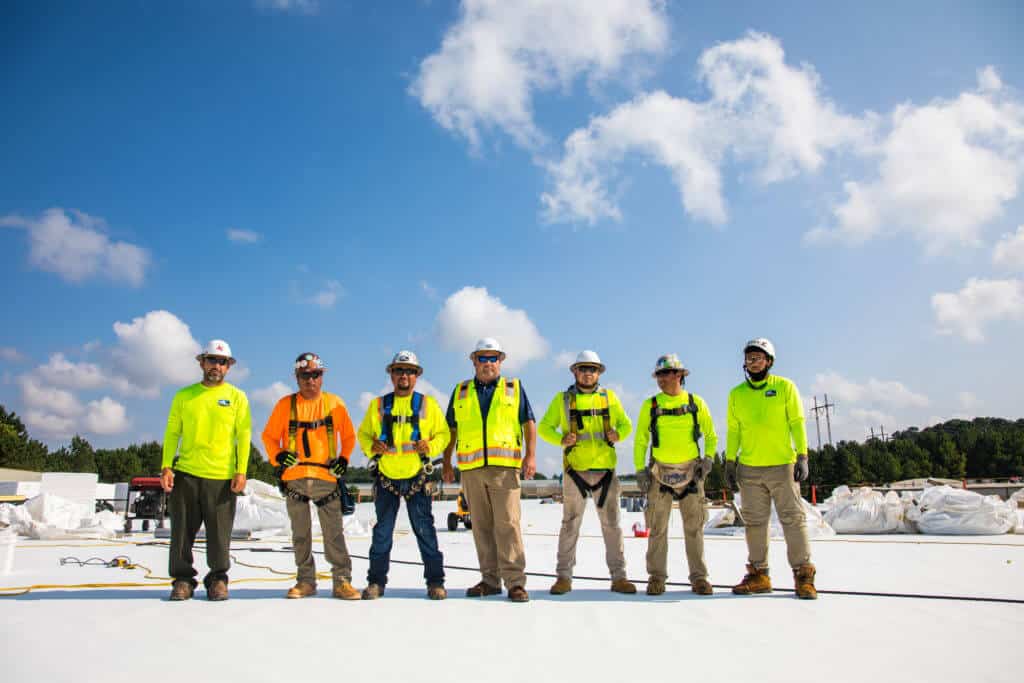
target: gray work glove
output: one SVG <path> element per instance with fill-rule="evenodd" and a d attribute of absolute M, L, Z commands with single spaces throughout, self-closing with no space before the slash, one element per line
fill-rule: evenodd
<path fill-rule="evenodd" d="M 698 458 L 694 468 L 694 479 L 698 482 L 704 482 L 711 471 L 713 466 L 713 461 L 709 458 L 701 457 Z"/>
<path fill-rule="evenodd" d="M 739 487 L 737 477 L 737 460 L 726 460 L 725 465 L 725 477 L 727 485 L 733 493 L 739 492 Z"/>
<path fill-rule="evenodd" d="M 794 481 L 799 482 L 803 482 L 807 480 L 809 475 L 808 456 L 805 454 L 798 456 L 794 468 Z"/>
<path fill-rule="evenodd" d="M 636 472 L 636 479 L 639 490 L 642 494 L 647 495 L 651 486 L 651 475 L 649 469 L 645 468 Z"/>

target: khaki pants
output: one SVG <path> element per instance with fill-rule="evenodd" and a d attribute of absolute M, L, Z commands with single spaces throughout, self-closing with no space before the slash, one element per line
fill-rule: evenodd
<path fill-rule="evenodd" d="M 567 474 L 563 479 L 563 517 L 559 535 L 556 571 L 558 577 L 571 578 L 576 561 L 576 549 L 587 498 L 584 498 L 574 481 Z M 620 484 L 613 471 L 604 506 L 597 509 L 606 551 L 606 561 L 612 580 L 626 578 L 623 534 L 620 524 L 620 511 L 619 506 Z M 604 476 L 605 472 L 577 472 L 587 483 L 593 485 Z M 601 494 L 601 490 L 597 489 L 591 493 L 596 506 L 597 499 Z"/>
<path fill-rule="evenodd" d="M 773 500 L 784 533 L 789 563 L 793 569 L 810 562 L 810 552 L 805 516 L 798 485 L 794 480 L 794 464 L 758 467 L 739 464 L 737 475 L 741 497 L 741 513 L 744 521 L 749 563 L 759 569 L 767 569 L 770 513 Z"/>
<path fill-rule="evenodd" d="M 648 548 L 646 558 L 647 571 L 650 578 L 667 580 L 668 529 L 674 501 L 670 493 L 661 491 L 661 485 L 656 479 L 651 485 L 648 495 L 648 506 L 646 512 L 646 519 L 649 530 Z M 706 579 L 708 574 L 704 556 L 704 537 L 703 528 L 706 521 L 706 511 L 704 505 L 704 485 L 700 482 L 696 493 L 690 493 L 679 502 L 679 508 L 682 518 L 684 530 L 684 540 L 689 572 L 689 579 L 691 583 L 697 579 Z"/>
<path fill-rule="evenodd" d="M 313 501 L 330 494 L 337 489 L 338 484 L 315 478 L 303 478 L 286 482 L 288 489 L 311 498 L 311 502 L 303 503 L 286 496 L 286 507 L 291 522 L 294 557 L 297 568 L 297 581 L 316 585 L 317 580 L 312 545 L 312 522 L 310 509 Z M 324 506 L 316 508 L 320 522 L 326 558 L 331 565 L 333 582 L 337 584 L 342 580 L 351 581 L 352 565 L 345 541 L 340 498 L 335 498 Z"/>
<path fill-rule="evenodd" d="M 520 473 L 518 468 L 486 466 L 462 472 L 460 480 L 469 505 L 473 536 L 483 581 L 492 586 L 500 587 L 503 579 L 506 588 L 526 585 L 525 565 L 526 561 L 520 526 Z"/>

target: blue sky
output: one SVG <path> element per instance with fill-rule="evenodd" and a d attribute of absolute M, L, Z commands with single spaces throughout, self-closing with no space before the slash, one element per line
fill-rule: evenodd
<path fill-rule="evenodd" d="M 740 353 L 746 339 L 766 335 L 778 346 L 777 372 L 796 380 L 807 401 L 826 392 L 836 403 L 834 435 L 862 440 L 870 427 L 901 428 L 959 416 L 1020 416 L 1008 363 L 1024 317 L 1024 59 L 1018 45 L 1024 14 L 1016 3 L 788 3 L 781 9 L 750 2 L 721 7 L 650 0 L 360 3 L 239 0 L 221 3 L 6 3 L 0 20 L 0 267 L 8 318 L 0 337 L 0 401 L 26 419 L 33 434 L 56 446 L 79 432 L 101 447 L 159 437 L 173 390 L 199 378 L 192 356 L 209 337 L 228 339 L 240 361 L 230 377 L 249 393 L 259 431 L 301 351 L 318 351 L 331 366 L 326 388 L 343 396 L 358 421 L 367 397 L 384 389 L 389 355 L 411 347 L 426 365 L 425 386 L 443 394 L 472 371 L 466 356 L 478 336 L 500 337 L 539 414 L 570 379 L 565 358 L 583 348 L 597 349 L 609 367 L 604 383 L 620 391 L 631 415 L 655 388 L 649 372 L 658 354 L 676 351 L 692 369 L 689 387 L 706 398 L 723 433 L 727 392 L 742 379 Z M 544 446 L 541 471 L 558 469 L 558 451 Z"/>

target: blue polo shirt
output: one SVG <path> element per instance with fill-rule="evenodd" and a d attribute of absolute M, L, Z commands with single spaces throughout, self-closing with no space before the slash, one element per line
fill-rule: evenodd
<path fill-rule="evenodd" d="M 474 377 L 474 384 L 481 410 L 482 421 L 486 424 L 489 409 L 498 380 L 488 383 L 484 383 Z M 533 411 L 523 386 L 520 381 L 520 395 L 519 418 L 520 424 L 530 421 L 536 421 Z M 458 388 L 457 384 L 451 395 L 446 413 L 446 420 L 450 428 L 457 428 L 454 410 L 455 395 Z"/>

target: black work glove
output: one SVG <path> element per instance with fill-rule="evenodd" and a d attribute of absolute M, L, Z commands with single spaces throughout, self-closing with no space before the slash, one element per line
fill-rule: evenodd
<path fill-rule="evenodd" d="M 794 466 L 794 481 L 799 482 L 803 482 L 807 480 L 809 475 L 808 456 L 805 454 L 797 456 L 797 461 Z"/>
<path fill-rule="evenodd" d="M 642 494 L 647 495 L 650 489 L 652 477 L 648 468 L 645 468 L 636 472 L 636 481 L 639 489 Z"/>
<path fill-rule="evenodd" d="M 348 462 L 344 458 L 336 457 L 327 463 L 330 472 L 337 478 L 343 477 L 347 470 Z"/>
<path fill-rule="evenodd" d="M 726 460 L 725 465 L 725 476 L 727 485 L 733 493 L 739 492 L 739 487 L 737 477 L 737 460 Z"/>
<path fill-rule="evenodd" d="M 704 482 L 711 471 L 713 466 L 713 462 L 710 458 L 700 457 L 698 459 L 694 469 L 694 479 L 698 482 Z"/>
<path fill-rule="evenodd" d="M 276 460 L 279 466 L 283 466 L 285 468 L 289 468 L 295 465 L 298 459 L 295 453 L 288 451 L 281 451 L 276 456 Z"/>

